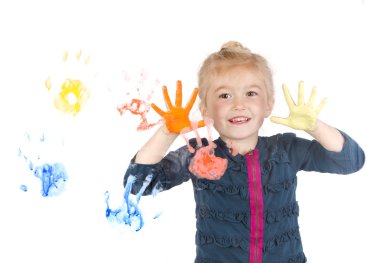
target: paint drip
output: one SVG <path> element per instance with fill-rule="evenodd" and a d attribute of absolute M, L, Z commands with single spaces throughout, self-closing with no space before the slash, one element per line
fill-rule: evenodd
<path fill-rule="evenodd" d="M 188 140 L 185 135 L 190 129 L 184 129 L 181 133 L 187 144 L 189 151 L 195 154 L 191 161 L 189 165 L 189 171 L 199 178 L 203 178 L 211 180 L 217 180 L 221 178 L 224 174 L 227 168 L 227 159 L 215 156 L 215 151 L 216 145 L 212 139 L 212 128 L 213 122 L 210 118 L 205 121 L 208 133 L 208 146 L 203 146 L 201 139 L 197 130 L 197 123 L 195 122 L 192 123 L 192 128 L 196 136 L 197 146 L 196 150 L 190 145 Z"/>
<path fill-rule="evenodd" d="M 141 209 L 138 206 L 142 195 L 150 183 L 152 179 L 153 175 L 148 175 L 144 181 L 142 186 L 139 191 L 136 195 L 131 194 L 132 188 L 136 180 L 135 176 L 131 175 L 128 179 L 125 187 L 124 194 L 124 198 L 122 203 L 120 207 L 115 209 L 111 209 L 109 204 L 110 194 L 107 190 L 105 193 L 106 211 L 106 217 L 109 222 L 116 225 L 122 225 L 130 227 L 133 230 L 137 232 L 144 226 L 144 221 Z"/>

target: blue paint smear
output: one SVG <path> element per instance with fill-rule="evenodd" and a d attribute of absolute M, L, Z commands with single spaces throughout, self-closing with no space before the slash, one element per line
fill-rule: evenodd
<path fill-rule="evenodd" d="M 22 185 L 21 184 L 20 189 L 25 192 L 29 190 L 28 189 L 26 185 Z"/>
<path fill-rule="evenodd" d="M 161 183 L 159 181 L 153 188 L 152 192 L 152 196 L 155 197 L 157 196 L 159 192 L 163 191 L 163 187 Z M 159 218 L 162 214 L 164 212 L 160 211 L 157 211 L 154 217 L 152 218 L 155 219 Z"/>
<path fill-rule="evenodd" d="M 150 183 L 152 179 L 152 175 L 148 175 L 145 180 L 139 192 L 135 196 L 131 195 L 131 190 L 136 178 L 135 176 L 130 176 L 127 181 L 125 188 L 124 195 L 124 199 L 122 204 L 119 208 L 115 209 L 110 209 L 109 202 L 110 194 L 107 190 L 105 193 L 105 201 L 107 206 L 106 211 L 106 217 L 109 222 L 112 223 L 129 226 L 137 232 L 143 227 L 144 223 L 143 217 L 141 211 L 138 206 L 142 195 L 145 190 Z"/>
<path fill-rule="evenodd" d="M 63 192 L 64 190 L 65 183 L 68 178 L 64 165 L 60 163 L 52 163 L 54 164 L 45 163 L 45 164 L 38 166 L 34 169 L 34 175 L 41 179 L 42 184 L 42 188 L 41 192 L 43 197 L 57 195 Z"/>
<path fill-rule="evenodd" d="M 66 170 L 63 164 L 59 162 L 42 162 L 41 153 L 42 151 L 47 157 L 54 156 L 59 150 L 54 142 L 47 142 L 45 133 L 35 136 L 33 140 L 32 137 L 29 133 L 24 133 L 25 143 L 24 147 L 19 147 L 17 155 L 25 161 L 29 170 L 33 172 L 34 176 L 41 180 L 41 193 L 43 197 L 59 195 L 65 190 L 65 182 L 67 181 L 68 177 Z M 20 189 L 25 192 L 29 190 L 26 185 L 21 185 Z M 60 144 L 63 145 L 63 140 Z"/>

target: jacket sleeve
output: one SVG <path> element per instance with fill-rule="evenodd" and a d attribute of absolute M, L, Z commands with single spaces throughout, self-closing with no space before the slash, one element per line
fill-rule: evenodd
<path fill-rule="evenodd" d="M 143 195 L 155 194 L 155 191 L 162 191 L 167 190 L 184 182 L 189 180 L 191 175 L 188 169 L 191 155 L 186 146 L 184 146 L 175 151 L 170 152 L 159 162 L 155 164 L 139 164 L 135 162 L 136 154 L 132 159 L 124 177 L 123 183 L 125 188 L 129 177 L 134 176 L 135 178 L 132 187 L 131 193 L 136 194 L 138 193 L 147 177 L 147 176 L 151 177 L 150 183 L 144 191 Z"/>
<path fill-rule="evenodd" d="M 344 138 L 344 142 L 343 149 L 339 152 L 334 152 L 326 150 L 320 143 L 315 140 L 312 141 L 300 138 L 294 138 L 290 151 L 291 158 L 301 160 L 300 162 L 296 162 L 298 167 L 296 167 L 297 170 L 314 171 L 325 173 L 346 174 L 350 174 L 359 171 L 363 166 L 365 162 L 365 154 L 361 147 L 348 135 L 344 132 L 340 131 Z"/>

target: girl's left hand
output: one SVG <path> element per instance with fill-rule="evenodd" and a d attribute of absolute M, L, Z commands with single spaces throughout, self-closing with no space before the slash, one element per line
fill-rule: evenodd
<path fill-rule="evenodd" d="M 294 129 L 308 131 L 308 132 L 313 131 L 316 127 L 318 116 L 320 112 L 327 102 L 327 98 L 323 99 L 315 109 L 314 104 L 317 93 L 317 88 L 313 87 L 311 95 L 307 103 L 304 102 L 304 83 L 300 80 L 298 88 L 298 103 L 296 104 L 291 96 L 287 86 L 283 83 L 283 89 L 284 95 L 290 111 L 288 118 L 274 117 L 273 115 L 270 119 L 273 123 L 285 125 Z"/>

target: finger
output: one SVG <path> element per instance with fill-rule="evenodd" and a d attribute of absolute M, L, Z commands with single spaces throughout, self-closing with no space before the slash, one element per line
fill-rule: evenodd
<path fill-rule="evenodd" d="M 177 83 L 176 95 L 175 106 L 178 107 L 182 107 L 182 84 L 180 80 L 178 80 Z"/>
<path fill-rule="evenodd" d="M 200 128 L 204 127 L 205 125 L 205 121 L 203 120 L 199 121 L 198 122 L 197 127 Z"/>
<path fill-rule="evenodd" d="M 162 88 L 164 99 L 167 109 L 172 109 L 173 107 L 173 106 L 170 99 L 167 88 L 168 87 L 164 86 Z"/>
<path fill-rule="evenodd" d="M 186 127 L 184 128 L 180 131 L 180 134 L 183 135 L 191 131 L 190 127 Z"/>
<path fill-rule="evenodd" d="M 194 132 L 196 136 L 197 145 L 198 147 L 202 147 L 202 141 L 197 130 L 198 126 L 198 122 L 194 121 L 191 122 L 191 127 Z"/>
<path fill-rule="evenodd" d="M 298 105 L 304 105 L 304 85 L 303 81 L 300 81 L 298 87 Z"/>
<path fill-rule="evenodd" d="M 52 86 L 51 79 L 52 78 L 48 77 L 45 82 L 45 87 L 49 90 L 51 90 Z"/>
<path fill-rule="evenodd" d="M 288 124 L 289 122 L 287 118 L 284 118 L 272 116 L 271 118 L 270 116 L 270 121 L 274 123 L 288 126 Z"/>
<path fill-rule="evenodd" d="M 190 111 L 194 104 L 196 99 L 196 97 L 198 93 L 198 88 L 194 88 L 193 92 L 185 108 L 185 110 Z"/>
<path fill-rule="evenodd" d="M 213 119 L 209 118 L 210 117 L 205 116 L 203 121 L 204 123 L 204 125 L 211 126 L 213 126 L 214 122 Z"/>
<path fill-rule="evenodd" d="M 157 106 L 153 103 L 151 103 L 151 107 L 161 116 L 164 117 L 165 113 L 163 110 L 162 110 Z"/>
<path fill-rule="evenodd" d="M 289 108 L 293 108 L 295 104 L 292 97 L 291 96 L 287 86 L 284 83 L 282 87 L 284 95 Z"/>
<path fill-rule="evenodd" d="M 307 104 L 308 106 L 313 107 L 317 94 L 317 89 L 318 88 L 314 87 L 313 86 L 310 98 Z"/>
<path fill-rule="evenodd" d="M 319 104 L 316 110 L 317 115 L 319 115 L 320 112 L 326 104 L 328 99 L 327 98 L 326 96 Z"/>

